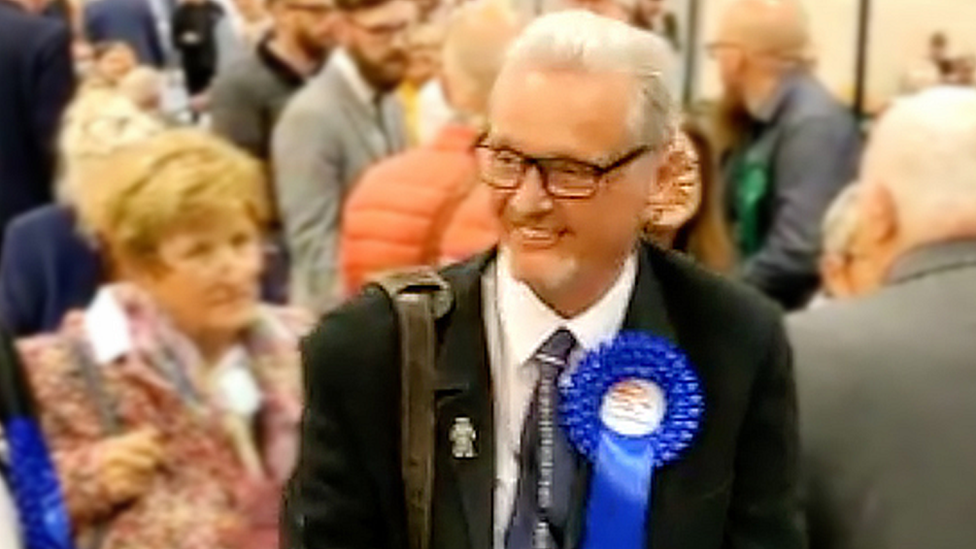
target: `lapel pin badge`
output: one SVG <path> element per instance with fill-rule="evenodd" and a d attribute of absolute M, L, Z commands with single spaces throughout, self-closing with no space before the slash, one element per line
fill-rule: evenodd
<path fill-rule="evenodd" d="M 456 417 L 450 432 L 450 437 L 452 444 L 452 454 L 455 459 L 472 459 L 476 457 L 475 444 L 477 434 L 469 417 Z"/>

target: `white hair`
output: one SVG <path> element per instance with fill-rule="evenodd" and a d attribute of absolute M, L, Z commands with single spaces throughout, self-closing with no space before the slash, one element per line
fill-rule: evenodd
<path fill-rule="evenodd" d="M 164 127 L 161 122 L 140 110 L 129 98 L 112 89 L 95 88 L 81 91 L 68 108 L 63 119 L 59 141 L 62 175 L 58 185 L 58 197 L 64 203 L 73 203 L 78 195 L 85 192 L 79 185 L 83 178 L 78 175 L 89 163 L 103 160 L 119 149 L 144 140 L 163 131 Z"/>
<path fill-rule="evenodd" d="M 976 217 L 976 90 L 941 86 L 898 100 L 881 119 L 874 130 L 862 166 L 862 181 L 883 185 L 890 190 L 902 223 L 921 228 L 956 215 Z"/>
<path fill-rule="evenodd" d="M 545 15 L 534 20 L 515 41 L 508 52 L 505 67 L 518 66 L 578 70 L 593 73 L 618 73 L 632 77 L 634 90 L 628 124 L 634 140 L 641 144 L 661 150 L 671 138 L 676 125 L 676 104 L 667 84 L 674 74 L 674 57 L 670 47 L 664 39 L 623 22 L 580 10 L 568 10 Z"/>
<path fill-rule="evenodd" d="M 833 201 L 827 210 L 824 219 L 822 231 L 823 235 L 822 242 L 823 253 L 827 255 L 839 255 L 847 253 L 851 245 L 859 223 L 859 212 L 857 206 L 860 195 L 860 187 L 857 183 L 849 185 L 842 190 Z"/>
<path fill-rule="evenodd" d="M 127 97 L 139 107 L 157 103 L 160 99 L 163 92 L 164 81 L 162 73 L 149 67 L 141 66 L 135 68 L 125 75 L 118 83 L 118 91 Z"/>

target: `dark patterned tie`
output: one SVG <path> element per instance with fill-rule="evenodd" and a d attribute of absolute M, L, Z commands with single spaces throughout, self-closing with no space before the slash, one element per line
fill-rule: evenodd
<path fill-rule="evenodd" d="M 572 449 L 557 421 L 558 397 L 557 381 L 560 373 L 566 366 L 570 355 L 576 344 L 574 336 L 567 329 L 560 329 L 553 334 L 532 357 L 531 364 L 539 369 L 540 377 L 521 435 L 520 470 L 516 499 L 505 541 L 505 549 L 557 549 L 561 547 L 568 518 L 572 487 L 578 466 L 578 457 Z"/>

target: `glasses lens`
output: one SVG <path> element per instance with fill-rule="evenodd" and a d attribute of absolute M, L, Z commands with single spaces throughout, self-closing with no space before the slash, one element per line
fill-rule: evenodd
<path fill-rule="evenodd" d="M 591 196 L 595 191 L 600 175 L 587 167 L 581 165 L 577 166 L 569 163 L 546 164 L 545 167 L 549 191 L 555 196 L 566 198 L 583 198 Z"/>
<path fill-rule="evenodd" d="M 480 146 L 477 150 L 477 160 L 480 173 L 487 183 L 497 188 L 512 189 L 518 187 L 524 168 L 524 161 L 520 156 L 510 151 L 488 149 Z"/>

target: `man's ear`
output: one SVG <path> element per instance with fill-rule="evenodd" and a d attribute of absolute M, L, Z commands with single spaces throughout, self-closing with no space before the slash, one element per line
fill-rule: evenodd
<path fill-rule="evenodd" d="M 849 279 L 848 279 L 844 260 L 836 255 L 832 254 L 827 254 L 820 259 L 820 271 L 823 288 L 828 296 L 834 298 L 843 298 L 850 297 L 853 293 Z"/>
<path fill-rule="evenodd" d="M 679 132 L 665 153 L 658 168 L 656 184 L 652 186 L 644 213 L 646 225 L 667 232 L 676 232 L 693 218 L 701 205 L 702 197 L 702 187 L 698 155 L 690 141 L 684 134 Z"/>
<path fill-rule="evenodd" d="M 861 198 L 860 211 L 862 216 L 863 229 L 868 242 L 873 246 L 887 243 L 897 235 L 899 228 L 897 205 L 888 187 L 880 184 L 865 185 Z"/>

